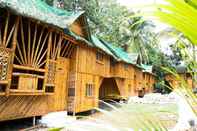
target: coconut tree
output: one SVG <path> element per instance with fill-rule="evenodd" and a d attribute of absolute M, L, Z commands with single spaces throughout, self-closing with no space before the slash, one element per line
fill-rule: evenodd
<path fill-rule="evenodd" d="M 135 18 L 130 18 L 123 22 L 122 27 L 123 37 L 122 37 L 126 42 L 121 46 L 125 47 L 125 50 L 130 53 L 130 52 L 135 53 L 139 53 L 140 56 L 143 62 L 143 63 L 148 64 L 150 60 L 149 59 L 148 55 L 150 47 L 151 48 L 153 48 L 158 45 L 157 40 L 156 34 L 153 31 L 154 25 L 150 21 L 146 21 L 141 17 L 133 17 Z"/>

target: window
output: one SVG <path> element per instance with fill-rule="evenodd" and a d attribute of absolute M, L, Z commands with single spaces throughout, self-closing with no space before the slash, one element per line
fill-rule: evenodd
<path fill-rule="evenodd" d="M 75 88 L 68 88 L 68 95 L 69 97 L 74 96 L 75 96 Z"/>
<path fill-rule="evenodd" d="M 93 84 L 86 84 L 86 96 L 93 96 Z"/>
<path fill-rule="evenodd" d="M 99 61 L 103 61 L 103 53 L 102 53 L 98 51 L 96 53 L 96 60 Z"/>
<path fill-rule="evenodd" d="M 128 67 L 129 65 L 125 63 L 124 65 L 124 69 L 127 70 L 128 70 Z"/>
<path fill-rule="evenodd" d="M 116 61 L 112 58 L 110 58 L 110 66 L 113 66 L 114 67 L 116 63 Z"/>

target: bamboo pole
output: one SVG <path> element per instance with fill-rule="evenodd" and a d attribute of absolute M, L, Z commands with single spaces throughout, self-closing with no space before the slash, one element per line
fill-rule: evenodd
<path fill-rule="evenodd" d="M 5 45 L 7 47 L 10 41 L 12 35 L 15 28 L 15 26 L 14 24 L 10 32 Z"/>
<path fill-rule="evenodd" d="M 72 46 L 72 44 L 69 44 L 69 45 L 66 52 L 65 53 L 65 57 L 67 57 Z"/>
<path fill-rule="evenodd" d="M 43 27 L 38 41 L 36 49 L 34 56 L 33 63 L 37 63 L 35 62 L 38 54 L 38 51 L 40 47 L 41 41 L 45 28 Z"/>
<path fill-rule="evenodd" d="M 27 64 L 27 57 L 26 50 L 24 37 L 24 33 L 23 26 L 22 17 L 20 17 L 20 25 L 21 29 L 20 27 L 21 32 L 21 36 L 23 48 L 23 54 L 25 63 L 23 64 Z"/>
<path fill-rule="evenodd" d="M 62 39 L 63 41 L 61 34 L 59 37 L 58 45 L 57 43 L 57 48 L 55 52 L 55 56 L 57 57 L 57 60 L 60 56 L 61 47 Z"/>
<path fill-rule="evenodd" d="M 49 33 L 47 33 L 47 35 L 45 37 L 40 49 L 36 58 L 34 62 L 36 67 L 37 66 L 40 64 L 38 62 L 40 58 L 41 52 L 42 54 L 44 46 L 46 43 L 46 41 L 49 35 Z M 47 51 L 47 50 L 46 49 L 46 51 Z"/>
<path fill-rule="evenodd" d="M 74 52 L 75 47 L 76 46 L 72 45 L 72 48 L 71 48 L 69 53 L 68 56 L 70 58 L 72 54 L 73 50 Z"/>
<path fill-rule="evenodd" d="M 16 46 L 19 53 L 20 59 L 19 59 L 15 54 L 16 58 L 18 58 L 18 59 L 16 59 L 20 61 L 21 58 L 21 64 L 20 62 L 21 66 L 23 64 L 25 64 L 25 62 L 20 48 L 19 45 L 18 40 Z"/>
<path fill-rule="evenodd" d="M 40 58 L 37 64 L 38 68 L 40 65 L 40 64 L 47 52 L 47 50 L 45 50 L 45 51 Z"/>
<path fill-rule="evenodd" d="M 28 64 L 29 66 L 32 65 L 31 60 L 30 53 L 31 55 L 31 48 L 30 50 L 31 46 L 31 30 L 30 21 L 28 21 L 28 53 L 27 51 L 28 55 L 27 57 L 28 57 L 27 61 L 28 59 Z"/>
<path fill-rule="evenodd" d="M 3 39 L 3 43 L 4 47 L 6 44 L 7 34 L 8 30 L 8 26 L 10 17 L 10 13 L 8 11 L 7 16 L 5 26 Z"/>
<path fill-rule="evenodd" d="M 51 51 L 52 51 L 52 57 L 55 61 L 55 58 L 56 60 L 55 53 L 56 48 L 55 47 L 57 43 L 56 41 L 57 37 L 57 34 L 56 33 L 54 34 L 53 47 Z"/>
<path fill-rule="evenodd" d="M 40 65 L 39 63 L 38 68 L 40 68 L 45 64 L 47 60 L 44 60 Z"/>
<path fill-rule="evenodd" d="M 37 31 L 38 25 L 36 23 L 35 26 L 34 35 L 32 49 L 31 58 L 31 62 L 34 66 L 35 64 L 33 60 L 35 56 L 34 55 L 35 46 L 37 35 Z"/>
<path fill-rule="evenodd" d="M 23 64 L 21 60 L 20 60 L 18 56 L 15 55 L 15 57 L 19 63 L 20 64 L 22 65 Z"/>
<path fill-rule="evenodd" d="M 67 49 L 69 44 L 70 44 L 70 41 L 68 41 L 64 47 L 64 49 L 62 53 L 62 56 L 65 56 L 65 53 Z"/>

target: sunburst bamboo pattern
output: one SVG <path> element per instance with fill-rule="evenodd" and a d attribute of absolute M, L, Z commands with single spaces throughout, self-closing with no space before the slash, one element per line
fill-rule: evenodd
<path fill-rule="evenodd" d="M 23 22 L 23 18 L 20 18 L 20 34 L 17 41 L 17 48 L 18 54 L 15 55 L 15 57 L 17 61 L 20 65 L 28 66 L 36 68 L 41 68 L 46 62 L 46 58 L 47 48 L 47 42 L 49 34 L 46 30 L 46 28 L 44 27 L 42 27 L 40 33 L 38 30 L 39 25 L 37 24 L 35 24 L 29 20 L 27 24 L 27 28 L 25 31 L 25 26 Z"/>

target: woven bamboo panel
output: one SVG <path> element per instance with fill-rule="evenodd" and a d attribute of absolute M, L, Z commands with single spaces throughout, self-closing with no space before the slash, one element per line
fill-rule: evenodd
<path fill-rule="evenodd" d="M 55 61 L 49 61 L 48 68 L 48 73 L 47 80 L 47 84 L 51 84 L 54 85 L 55 83 L 55 78 L 56 66 L 57 66 Z"/>
<path fill-rule="evenodd" d="M 10 56 L 10 52 L 8 51 L 4 48 L 0 48 L 0 80 L 7 80 L 7 75 L 9 62 Z"/>

